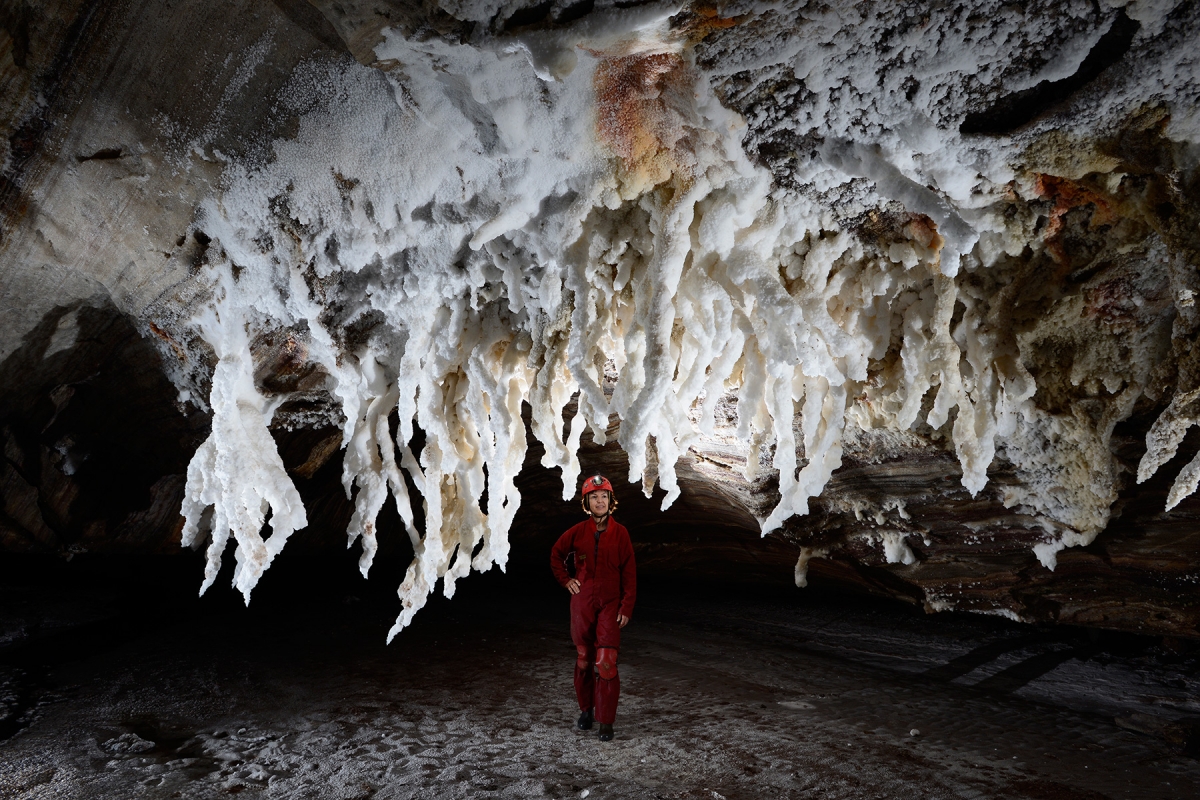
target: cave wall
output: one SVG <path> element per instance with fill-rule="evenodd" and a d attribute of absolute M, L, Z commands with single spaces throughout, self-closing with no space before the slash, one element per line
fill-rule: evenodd
<path fill-rule="evenodd" d="M 660 224 L 637 204 L 662 195 L 704 144 L 696 122 L 678 123 L 695 81 L 745 124 L 735 139 L 779 207 L 811 209 L 819 224 L 777 257 L 783 287 L 797 297 L 806 290 L 799 266 L 827 248 L 830 279 L 863 286 L 900 264 L 910 288 L 886 296 L 892 339 L 851 386 L 836 468 L 802 514 L 761 540 L 758 527 L 782 498 L 772 442 L 740 435 L 737 389 L 717 403 L 717 424 L 674 465 L 681 496 L 663 513 L 654 445 L 639 455 L 647 497 L 623 487 L 621 514 L 639 535 L 639 555 L 649 568 L 717 575 L 724 564 L 867 589 L 936 610 L 964 610 L 1197 637 L 1197 500 L 1185 490 L 1196 453 L 1197 321 L 1200 239 L 1196 69 L 1188 45 L 1200 25 L 1196 3 L 971 4 L 948 10 L 901 4 L 701 4 L 669 9 L 661 5 L 288 2 L 14 4 L 0 21 L 4 168 L 0 191 L 0 429 L 5 437 L 3 549 L 52 553 L 173 550 L 179 540 L 188 459 L 210 433 L 212 376 L 220 358 L 193 320 L 214 298 L 214 273 L 241 274 L 209 222 L 247 166 L 268 170 L 289 143 L 305 143 L 314 116 L 346 90 L 402 104 L 415 79 L 385 55 L 389 33 L 433 51 L 520 52 L 548 81 L 568 72 L 567 41 L 590 41 L 632 15 L 661 16 L 674 51 L 610 58 L 597 73 L 597 146 L 616 177 L 610 206 L 644 228 Z M 355 506 L 341 494 L 342 411 L 304 326 L 256 321 L 249 346 L 256 392 L 279 403 L 270 432 L 309 512 L 294 548 L 340 547 Z M 962 350 L 966 385 L 993 379 L 1024 404 L 999 423 L 992 455 L 965 455 L 958 410 L 935 415 L 936 391 L 908 393 L 905 327 L 924 304 L 944 316 L 949 342 Z M 530 428 L 512 540 L 535 551 L 575 515 Z M 362 270 L 308 284 L 325 292 L 337 347 L 350 354 L 388 326 L 342 302 L 396 266 Z M 478 229 L 494 211 L 465 195 L 414 206 L 408 224 Z M 583 435 L 579 468 L 624 477 L 630 464 L 615 416 L 602 445 Z M 318 223 L 300 224 L 297 209 L 272 207 L 271 248 L 289 238 L 336 262 Z M 369 196 L 369 158 L 353 174 L 328 167 L 330 190 L 359 215 Z M 459 77 L 442 81 L 484 151 L 497 136 L 462 92 Z M 381 547 L 407 554 L 403 526 L 394 514 L 379 521 Z M 544 221 L 568 213 L 568 193 L 543 199 Z M 796 411 L 798 469 L 808 466 L 802 410 Z M 840 294 L 824 302 L 843 321 L 857 310 Z M 985 350 L 994 372 L 977 372 L 972 348 Z M 364 148 L 349 131 L 323 146 Z M 966 267 L 941 270 L 960 244 Z M 679 128 L 669 148 L 652 142 Z M 611 399 L 617 377 L 600 380 Z"/>

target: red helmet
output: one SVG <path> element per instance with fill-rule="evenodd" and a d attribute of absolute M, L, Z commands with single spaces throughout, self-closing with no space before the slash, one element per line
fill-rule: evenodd
<path fill-rule="evenodd" d="M 608 479 L 598 474 L 585 479 L 582 490 L 582 495 L 585 499 L 589 493 L 599 490 L 606 490 L 612 493 L 613 489 Z"/>
<path fill-rule="evenodd" d="M 617 503 L 611 483 L 602 475 L 597 474 L 586 479 L 583 484 L 581 500 L 584 512 L 590 514 L 590 510 L 588 507 L 588 496 L 591 492 L 598 491 L 607 491 L 609 494 L 610 505 L 608 513 L 610 514 L 615 510 Z"/>

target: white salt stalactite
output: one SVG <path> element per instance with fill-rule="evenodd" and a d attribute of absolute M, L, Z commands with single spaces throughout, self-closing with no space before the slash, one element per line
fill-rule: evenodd
<path fill-rule="evenodd" d="M 252 361 L 245 320 L 229 300 L 233 288 L 228 277 L 219 288 L 213 306 L 197 319 L 197 328 L 218 357 L 209 401 L 213 412 L 212 432 L 189 464 L 182 514 L 185 518 L 181 544 L 193 547 L 201 545 L 206 534 L 210 535 L 204 581 L 199 593 L 207 591 L 217 577 L 223 552 L 231 533 L 236 543 L 236 568 L 233 582 L 248 605 L 252 589 L 292 533 L 308 524 L 303 504 L 284 466 L 267 427 L 279 403 L 265 399 L 254 386 Z M 269 509 L 272 534 L 266 541 L 260 535 Z M 200 530 L 201 517 L 212 507 L 210 531 Z"/>
<path fill-rule="evenodd" d="M 1143 483 L 1155 474 L 1159 468 L 1172 459 L 1192 426 L 1200 423 L 1200 388 L 1189 392 L 1183 392 L 1176 395 L 1163 413 L 1156 419 L 1146 437 L 1147 450 L 1138 465 L 1137 482 Z M 1195 492 L 1200 482 L 1200 453 L 1178 474 L 1169 491 L 1165 510 L 1169 511 L 1185 498 Z"/>
<path fill-rule="evenodd" d="M 402 607 L 388 640 L 409 623 L 441 579 L 447 597 L 468 572 L 507 564 L 509 529 L 522 499 L 514 484 L 527 450 L 523 403 L 529 403 L 531 432 L 545 447 L 542 465 L 562 470 L 564 500 L 577 494 L 579 442 L 585 426 L 600 445 L 615 414 L 634 483 L 655 470 L 668 507 L 680 495 L 674 465 L 701 434 L 712 435 L 719 399 L 737 392 L 737 437 L 747 449 L 745 476 L 752 481 L 767 458 L 779 474 L 780 503 L 761 520 L 764 535 L 807 510 L 840 465 L 846 422 L 908 429 L 916 424 L 928 391 L 935 392 L 926 422 L 936 429 L 948 424 L 969 492 L 983 488 L 998 441 L 1050 424 L 1030 414 L 1033 381 L 999 343 L 953 276 L 974 265 L 975 217 L 888 160 L 883 150 L 829 138 L 821 180 L 866 177 L 880 194 L 927 218 L 931 229 L 874 256 L 826 215 L 773 193 L 770 176 L 740 149 L 744 123 L 718 103 L 706 81 L 647 99 L 666 104 L 683 133 L 663 139 L 660 154 L 674 169 L 666 182 L 632 191 L 617 176 L 620 158 L 597 141 L 594 75 L 605 51 L 679 57 L 679 74 L 695 74 L 660 13 L 645 12 L 633 28 L 551 33 L 509 49 L 406 41 L 392 30 L 377 50 L 380 72 L 354 67 L 321 91 L 332 109 L 306 115 L 295 138 L 277 143 L 275 160 L 230 173 L 227 193 L 206 212 L 218 290 L 198 328 L 220 357 L 213 383 L 214 432 L 188 468 L 185 541 L 195 543 L 208 507 L 213 522 L 205 589 L 213 581 L 229 532 L 238 540 L 238 587 L 246 595 L 305 513 L 266 430 L 275 407 L 254 386 L 248 333 L 290 326 L 306 331 L 310 356 L 343 412 L 343 487 L 355 503 L 347 543 L 362 542 L 361 572 L 366 576 L 377 549 L 376 519 L 391 494 L 415 552 L 399 592 Z M 367 342 L 351 353 L 336 334 L 338 318 L 382 320 Z M 900 357 L 875 384 L 867 369 L 895 343 Z M 890 555 L 907 564 L 912 551 L 898 538 L 884 543 Z M 424 531 L 416 528 L 409 483 L 423 497 Z M 1181 493 L 1193 490 L 1199 465 L 1180 476 Z M 804 580 L 811 551 L 797 563 L 797 584 Z M 426 442 L 418 454 L 408 446 L 419 428 Z M 257 538 L 269 507 L 273 535 Z M 574 418 L 562 419 L 574 396 Z"/>
<path fill-rule="evenodd" d="M 1200 453 L 1198 453 L 1178 474 L 1169 491 L 1165 510 L 1170 511 L 1184 499 L 1194 493 L 1200 485 Z"/>
<path fill-rule="evenodd" d="M 354 419 L 354 431 L 345 448 L 343 483 L 349 499 L 354 485 L 358 488 L 354 511 L 347 530 L 348 548 L 361 538 L 362 546 L 359 567 L 363 577 L 367 576 L 378 548 L 375 526 L 375 520 L 387 499 L 390 488 L 407 529 L 415 530 L 407 489 L 396 464 L 388 417 L 397 404 L 398 394 L 394 386 L 389 386 L 384 370 L 372 357 L 363 362 L 363 375 L 370 398 L 361 417 Z"/>

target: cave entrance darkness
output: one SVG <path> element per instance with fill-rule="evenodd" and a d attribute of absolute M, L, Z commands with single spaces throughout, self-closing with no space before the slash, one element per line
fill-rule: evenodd
<path fill-rule="evenodd" d="M 282 554 L 245 609 L 226 569 L 205 598 L 195 597 L 201 557 L 77 557 L 71 561 L 7 556 L 0 566 L 1 787 L 11 797 L 288 797 L 618 797 L 962 797 L 1182 797 L 1200 790 L 1194 705 L 1197 654 L 1181 643 L 1061 627 L 1039 629 L 985 616 L 936 615 L 816 585 L 807 589 L 698 575 L 678 579 L 646 569 L 622 648 L 623 696 L 612 744 L 575 730 L 566 596 L 535 557 L 542 547 L 517 538 L 512 568 L 462 580 L 452 601 L 437 595 L 390 647 L 384 644 L 404 558 L 382 558 L 368 581 L 356 574 L 355 556 Z"/>

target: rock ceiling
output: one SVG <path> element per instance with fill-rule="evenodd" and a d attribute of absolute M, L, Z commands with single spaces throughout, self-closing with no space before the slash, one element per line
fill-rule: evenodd
<path fill-rule="evenodd" d="M 622 510 L 648 570 L 808 575 L 942 609 L 1198 636 L 1200 360 L 1197 349 L 1200 235 L 1199 5 L 1190 2 L 744 3 L 258 2 L 108 3 L 12 3 L 0 15 L 0 297 L 1 547 L 22 552 L 169 552 L 183 543 L 208 547 L 207 587 L 231 538 L 236 542 L 236 585 L 247 595 L 279 550 L 361 541 L 364 574 L 378 549 L 416 554 L 403 586 L 399 630 L 435 588 L 507 560 L 510 542 L 536 549 L 569 519 L 577 476 L 599 470 L 620 478 Z"/>

